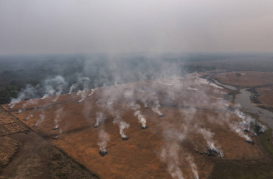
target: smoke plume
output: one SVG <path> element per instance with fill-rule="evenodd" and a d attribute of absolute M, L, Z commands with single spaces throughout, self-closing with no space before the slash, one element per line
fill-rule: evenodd
<path fill-rule="evenodd" d="M 19 93 L 17 98 L 12 98 L 10 103 L 8 105 L 11 110 L 16 104 L 17 104 L 24 100 L 32 98 L 35 98 L 37 95 L 37 91 L 36 87 L 34 87 L 31 85 L 27 85 L 26 88 L 25 88 Z"/>
<path fill-rule="evenodd" d="M 60 108 L 56 111 L 55 112 L 54 126 L 53 130 L 54 128 L 55 130 L 59 128 L 59 124 L 61 120 L 61 118 L 60 117 L 63 111 L 63 108 L 62 107 Z"/>
<path fill-rule="evenodd" d="M 99 147 L 100 151 L 106 152 L 107 143 L 110 139 L 110 135 L 106 132 L 105 131 L 104 127 L 101 127 L 98 134 L 98 143 L 97 143 Z"/>
<path fill-rule="evenodd" d="M 103 113 L 99 112 L 97 112 L 96 115 L 96 122 L 94 127 L 98 127 L 99 125 L 104 123 L 106 118 Z"/>
<path fill-rule="evenodd" d="M 130 125 L 121 119 L 121 117 L 117 114 L 116 118 L 114 119 L 113 124 L 117 124 L 119 125 L 120 133 L 121 137 L 124 139 L 128 139 L 124 132 L 125 129 L 129 128 Z"/>
<path fill-rule="evenodd" d="M 73 84 L 70 88 L 69 90 L 69 94 L 71 94 L 73 90 L 77 87 L 77 84 Z"/>
<path fill-rule="evenodd" d="M 196 164 L 194 163 L 193 158 L 190 154 L 188 154 L 187 161 L 189 162 L 194 178 L 195 179 L 199 179 L 199 177 Z"/>
<path fill-rule="evenodd" d="M 38 119 L 34 126 L 35 127 L 36 127 L 42 123 L 44 122 L 45 118 L 44 112 L 41 112 L 43 113 L 38 116 L 41 118 Z"/>

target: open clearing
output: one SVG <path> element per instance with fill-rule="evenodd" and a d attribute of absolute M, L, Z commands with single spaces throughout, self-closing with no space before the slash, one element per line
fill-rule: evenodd
<path fill-rule="evenodd" d="M 22 109 L 23 101 L 10 110 L 5 104 L 3 107 L 17 117 L 29 127 L 48 142 L 60 149 L 76 161 L 101 178 L 172 178 L 167 169 L 170 167 L 173 156 L 163 156 L 161 152 L 172 152 L 177 153 L 178 163 L 174 164 L 180 168 L 185 178 L 193 178 L 192 169 L 188 157 L 190 156 L 196 165 L 200 178 L 208 178 L 213 170 L 214 166 L 219 162 L 238 161 L 266 161 L 267 155 L 257 138 L 250 138 L 255 142 L 255 146 L 248 143 L 228 126 L 228 123 L 235 123 L 239 120 L 234 114 L 230 114 L 223 106 L 227 106 L 226 102 L 220 98 L 226 93 L 226 91 L 207 84 L 200 84 L 199 79 L 195 77 L 187 79 L 183 79 L 179 82 L 191 87 L 182 89 L 169 84 L 155 83 L 150 81 L 126 84 L 117 87 L 113 86 L 97 89 L 92 97 L 87 97 L 82 103 L 76 103 L 82 98 L 74 93 L 61 95 L 57 102 L 51 103 L 54 98 L 52 97 L 42 100 L 34 99 L 34 103 L 27 106 L 26 111 L 17 114 L 18 110 Z M 208 139 L 198 131 L 202 128 L 214 133 L 213 140 L 214 144 L 220 147 L 224 154 L 224 157 L 210 157 L 195 152 L 207 152 L 208 148 Z M 161 117 L 151 109 L 151 102 L 147 96 L 148 109 L 144 109 L 142 101 L 144 95 L 139 93 L 143 90 L 147 90 L 152 89 L 156 94 L 161 105 L 159 109 L 165 116 Z M 143 130 L 137 118 L 134 114 L 134 107 L 129 107 L 130 98 L 124 98 L 123 94 L 127 93 L 129 89 L 134 89 L 134 95 L 135 103 L 140 105 L 139 111 L 147 118 L 147 129 Z M 99 156 L 98 137 L 98 132 L 103 129 L 110 135 L 110 139 L 107 145 L 107 155 L 103 157 Z M 118 125 L 113 124 L 114 117 L 113 112 L 118 112 L 121 119 L 131 126 L 124 132 L 130 139 L 124 142 L 120 135 Z M 96 122 L 96 112 L 102 112 L 106 118 L 105 122 L 97 128 L 93 127 Z M 60 118 L 58 130 L 53 130 L 55 123 L 56 111 L 62 108 L 63 112 Z M 45 120 L 36 127 L 34 127 L 42 112 L 45 116 Z M 110 106 L 106 104 L 114 93 L 116 97 Z M 31 112 L 34 116 L 26 121 L 24 120 Z M 170 137 L 170 133 L 175 134 Z"/>

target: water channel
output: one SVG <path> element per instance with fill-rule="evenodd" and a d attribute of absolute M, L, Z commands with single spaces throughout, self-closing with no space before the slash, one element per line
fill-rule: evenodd
<path fill-rule="evenodd" d="M 273 128 L 273 112 L 270 111 L 265 109 L 260 108 L 252 104 L 251 99 L 250 101 L 251 94 L 252 96 L 251 92 L 247 91 L 248 88 L 242 89 L 237 89 L 237 88 L 233 86 L 220 83 L 219 81 L 213 80 L 215 84 L 216 84 L 223 87 L 228 89 L 233 90 L 239 91 L 239 95 L 238 93 L 235 97 L 235 103 L 240 104 L 242 108 L 243 108 L 248 112 L 258 115 L 262 122 L 263 122 L 269 126 L 272 130 Z"/>

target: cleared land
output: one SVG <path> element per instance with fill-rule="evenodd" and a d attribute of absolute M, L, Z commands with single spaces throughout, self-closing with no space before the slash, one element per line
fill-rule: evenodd
<path fill-rule="evenodd" d="M 184 178 L 194 178 L 188 155 L 196 165 L 200 178 L 215 178 L 223 168 L 215 170 L 219 163 L 228 163 L 238 161 L 251 161 L 256 164 L 260 161 L 268 161 L 268 151 L 264 150 L 258 138 L 250 138 L 255 142 L 255 146 L 248 143 L 231 128 L 230 124 L 236 123 L 239 119 L 233 114 L 227 111 L 230 107 L 222 98 L 226 91 L 202 82 L 199 78 L 191 77 L 173 81 L 163 80 L 159 82 L 148 81 L 121 85 L 117 87 L 113 86 L 97 89 L 91 97 L 87 97 L 82 103 L 76 103 L 82 98 L 74 93 L 61 95 L 57 102 L 50 103 L 56 97 L 51 97 L 41 101 L 36 98 L 26 107 L 26 111 L 17 114 L 25 102 L 21 102 L 10 110 L 6 105 L 2 106 L 14 115 L 47 141 L 61 150 L 101 178 L 172 178 L 170 174 L 175 174 L 177 167 L 182 170 Z M 207 152 L 210 138 L 200 133 L 201 128 L 214 134 L 211 139 L 217 148 L 224 152 L 224 157 L 210 157 L 196 152 Z M 103 129 L 111 136 L 107 146 L 107 155 L 103 157 L 99 156 L 98 133 Z M 131 125 L 125 132 L 130 139 L 124 142 L 120 135 L 118 125 L 113 123 L 117 111 L 123 121 Z M 147 129 L 143 130 L 137 118 L 134 114 L 135 110 L 130 104 L 141 104 L 139 111 L 147 118 Z M 93 127 L 96 121 L 96 112 L 103 112 L 106 118 L 105 122 L 97 128 Z M 160 110 L 165 116 L 161 117 L 151 109 L 155 98 L 155 93 L 160 103 Z M 59 130 L 54 130 L 56 113 L 59 109 L 63 111 L 60 117 Z M 46 116 L 44 121 L 35 128 L 41 113 Z M 143 100 L 149 105 L 149 109 L 144 109 Z M 123 96 L 133 91 L 133 95 L 126 98 Z M 33 117 L 25 121 L 24 119 L 32 113 Z M 109 105 L 109 101 L 114 103 Z"/>
<path fill-rule="evenodd" d="M 43 179 L 50 178 L 93 178 L 98 178 L 68 157 L 42 138 L 33 132 L 17 119 L 13 116 L 7 112 L 0 108 L 0 135 L 1 133 L 0 142 L 0 178 L 6 179 L 9 178 L 14 178 L 35 179 L 39 178 Z"/>

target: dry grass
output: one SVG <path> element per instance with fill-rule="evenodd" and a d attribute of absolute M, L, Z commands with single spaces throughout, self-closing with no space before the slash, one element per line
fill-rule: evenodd
<path fill-rule="evenodd" d="M 220 125 L 214 122 L 210 122 L 211 119 L 221 121 L 221 113 L 226 113 L 226 111 L 218 110 L 216 105 L 213 109 L 211 105 L 218 99 L 214 98 L 221 96 L 221 93 L 212 93 L 212 88 L 208 86 L 202 86 L 202 91 L 178 90 L 173 101 L 164 97 L 169 87 L 156 87 L 159 98 L 161 102 L 161 111 L 166 115 L 161 118 L 149 108 L 145 109 L 141 106 L 141 111 L 147 119 L 147 123 L 148 129 L 144 130 L 140 129 L 141 125 L 133 114 L 133 110 L 127 107 L 125 100 L 121 98 L 115 103 L 113 108 L 120 111 L 122 119 L 130 124 L 130 128 L 124 132 L 129 136 L 129 141 L 123 141 L 120 136 L 118 126 L 113 124 L 114 117 L 110 114 L 106 107 L 104 102 L 96 105 L 96 101 L 102 96 L 103 91 L 99 90 L 92 96 L 78 104 L 79 96 L 65 94 L 60 96 L 59 100 L 55 103 L 50 103 L 52 98 L 36 102 L 38 107 L 35 111 L 35 106 L 28 106 L 27 111 L 17 114 L 23 103 L 20 104 L 10 111 L 28 126 L 32 128 L 35 132 L 41 135 L 49 142 L 63 151 L 78 162 L 85 165 L 85 167 L 102 178 L 171 178 L 170 174 L 166 171 L 167 165 L 160 160 L 159 154 L 162 148 L 167 143 L 162 138 L 163 130 L 170 129 L 180 130 L 188 128 L 189 132 L 186 139 L 180 144 L 181 148 L 180 159 L 181 164 L 180 167 L 184 174 L 184 178 L 191 178 L 192 174 L 189 164 L 185 159 L 188 154 L 193 156 L 198 169 L 200 178 L 207 178 L 210 174 L 216 162 L 223 160 L 258 160 L 265 157 L 259 145 L 252 146 L 244 141 L 244 139 L 228 129 L 226 124 Z M 215 135 L 214 140 L 220 144 L 225 154 L 224 158 L 199 155 L 194 151 L 197 149 L 202 152 L 207 150 L 206 142 L 201 135 L 196 133 L 195 129 L 190 127 L 195 123 L 199 123 L 203 128 L 209 128 Z M 96 112 L 103 111 L 107 118 L 104 125 L 106 132 L 110 134 L 111 138 L 107 147 L 108 154 L 104 157 L 99 156 L 99 149 L 97 144 L 98 138 L 98 131 L 102 127 L 93 128 L 96 118 Z M 63 133 L 57 140 L 53 140 L 60 130 L 53 130 L 55 113 L 61 106 L 64 112 L 60 123 Z M 41 112 L 39 109 L 43 109 L 46 117 L 45 121 L 36 128 L 33 128 Z M 190 125 L 187 125 L 187 117 L 183 114 L 192 108 L 196 109 Z M 135 88 L 149 85 L 149 82 L 140 82 L 134 84 Z M 120 91 L 124 90 L 132 84 L 118 86 Z M 24 119 L 28 116 L 31 111 L 34 117 L 25 122 Z M 117 89 L 114 87 L 107 87 L 113 94 Z M 206 103 L 201 97 L 206 93 Z M 192 100 L 193 97 L 200 100 Z M 237 119 L 233 117 L 232 120 L 236 121 Z M 180 105 L 182 100 L 184 105 Z M 257 142 L 255 138 L 252 139 Z"/>

